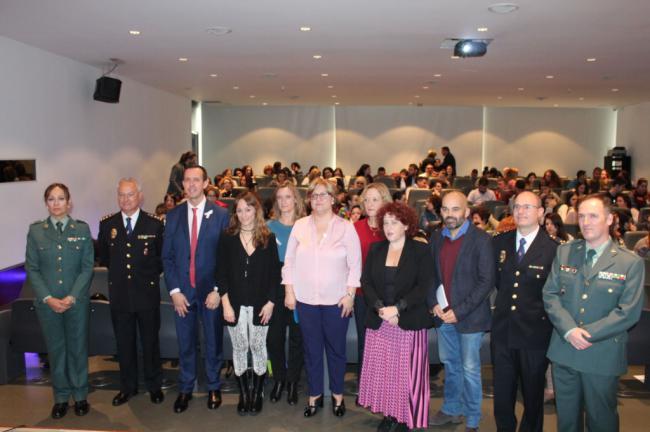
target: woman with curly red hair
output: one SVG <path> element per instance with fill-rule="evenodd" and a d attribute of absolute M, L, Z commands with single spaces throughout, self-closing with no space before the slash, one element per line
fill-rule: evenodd
<path fill-rule="evenodd" d="M 400 202 L 384 204 L 377 216 L 386 239 L 373 244 L 368 254 L 362 274 L 362 286 L 367 306 L 365 346 L 359 393 L 359 404 L 376 413 L 382 413 L 384 417 L 377 430 L 404 430 L 427 427 L 429 406 L 429 368 L 427 342 L 427 329 L 433 326 L 433 319 L 427 310 L 426 301 L 427 288 L 434 283 L 429 246 L 413 239 L 418 229 L 417 216 L 412 208 Z"/>

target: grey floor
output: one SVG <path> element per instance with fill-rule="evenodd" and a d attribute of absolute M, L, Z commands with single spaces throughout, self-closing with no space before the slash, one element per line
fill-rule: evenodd
<path fill-rule="evenodd" d="M 48 374 L 40 369 L 37 361 L 32 361 L 28 368 L 26 376 L 20 378 L 14 383 L 0 386 L 0 428 L 21 425 L 50 428 L 105 430 L 178 431 L 199 430 L 273 432 L 298 431 L 374 431 L 381 417 L 354 405 L 355 374 L 350 371 L 346 377 L 346 400 L 348 412 L 342 419 L 332 416 L 330 404 L 326 401 L 325 407 L 315 418 L 306 419 L 301 415 L 306 396 L 301 392 L 299 405 L 292 407 L 283 401 L 276 404 L 265 403 L 264 411 L 256 417 L 239 417 L 235 411 L 237 400 L 232 379 L 225 379 L 224 403 L 217 411 L 211 411 L 206 408 L 206 395 L 202 393 L 195 394 L 188 410 L 182 414 L 173 414 L 172 407 L 176 394 L 174 386 L 166 391 L 166 401 L 160 405 L 151 405 L 147 394 L 140 394 L 121 407 L 112 407 L 111 401 L 117 390 L 117 364 L 107 358 L 92 358 L 90 364 L 91 380 L 102 377 L 108 378 L 109 386 L 94 389 L 88 399 L 91 405 L 91 412 L 86 417 L 76 417 L 71 409 L 66 417 L 60 420 L 54 420 L 49 417 L 52 402 L 51 389 L 45 379 Z M 644 393 L 641 385 L 632 375 L 644 373 L 634 366 L 622 381 L 622 388 L 631 392 L 633 397 L 619 398 L 622 431 L 649 431 L 648 420 L 650 412 L 650 392 Z M 486 397 L 483 402 L 482 431 L 496 431 L 492 413 L 492 399 Z M 445 373 L 432 380 L 431 413 L 437 411 L 442 404 L 441 385 Z M 545 415 L 545 431 L 556 431 L 554 406 L 547 404 Z M 491 369 L 487 366 L 483 371 L 485 391 L 489 394 Z M 464 431 L 464 425 L 429 429 L 444 431 Z M 165 374 L 173 381 L 175 370 L 167 369 Z M 517 408 L 520 416 L 522 406 L 518 404 Z"/>

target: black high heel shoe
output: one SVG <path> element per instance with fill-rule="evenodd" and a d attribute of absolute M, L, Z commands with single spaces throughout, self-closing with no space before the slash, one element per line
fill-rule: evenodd
<path fill-rule="evenodd" d="M 314 405 L 307 405 L 304 410 L 304 416 L 307 417 L 311 417 L 315 415 L 318 411 L 319 406 L 321 409 L 323 406 L 323 396 L 321 393 L 321 395 L 317 397 L 314 401 Z"/>
<path fill-rule="evenodd" d="M 342 397 L 341 402 L 338 406 L 336 403 L 336 400 L 333 395 L 331 398 L 332 402 L 332 411 L 335 416 L 340 417 L 344 416 L 344 415 L 346 411 L 345 402 L 343 398 Z"/>

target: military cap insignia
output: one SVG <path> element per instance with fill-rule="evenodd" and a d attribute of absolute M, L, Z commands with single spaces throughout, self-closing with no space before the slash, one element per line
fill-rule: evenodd
<path fill-rule="evenodd" d="M 577 268 L 565 265 L 561 265 L 560 267 L 560 271 L 566 272 L 569 273 L 576 274 L 578 270 L 577 269 Z"/>
<path fill-rule="evenodd" d="M 117 230 L 116 228 L 112 228 L 111 231 L 110 236 L 111 234 L 111 239 L 115 239 L 117 236 Z"/>
<path fill-rule="evenodd" d="M 499 261 L 500 263 L 504 263 L 506 259 L 506 251 L 501 249 L 499 257 Z"/>
<path fill-rule="evenodd" d="M 610 280 L 625 281 L 626 279 L 626 275 L 624 274 L 620 274 L 602 271 L 598 273 L 598 279 L 606 280 Z"/>

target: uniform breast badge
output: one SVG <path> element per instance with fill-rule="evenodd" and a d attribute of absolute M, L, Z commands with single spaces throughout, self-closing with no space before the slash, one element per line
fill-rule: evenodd
<path fill-rule="evenodd" d="M 506 259 L 506 251 L 501 249 L 499 257 L 499 261 L 500 263 L 504 263 Z"/>
<path fill-rule="evenodd" d="M 117 236 L 117 230 L 116 228 L 112 228 L 111 231 L 111 239 L 115 239 Z"/>

